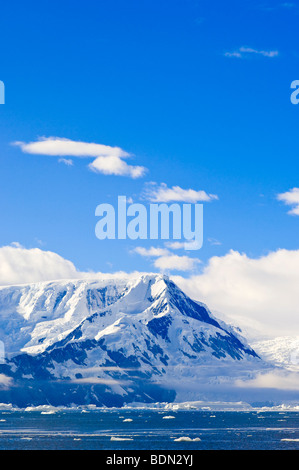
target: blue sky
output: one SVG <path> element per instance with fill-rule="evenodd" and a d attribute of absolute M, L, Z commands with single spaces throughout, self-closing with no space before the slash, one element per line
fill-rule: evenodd
<path fill-rule="evenodd" d="M 290 103 L 290 83 L 298 77 L 299 55 L 298 32 L 299 2 L 226 1 L 159 1 L 155 0 L 61 1 L 48 1 L 6 2 L 1 5 L 0 25 L 1 53 L 0 79 L 4 81 L 6 89 L 6 104 L 0 106 L 0 202 L 1 218 L 0 247 L 18 241 L 25 248 L 37 247 L 57 253 L 73 262 L 79 270 L 112 271 L 153 270 L 153 259 L 131 252 L 137 247 L 163 247 L 163 242 L 101 241 L 95 237 L 95 207 L 102 202 L 115 203 L 118 195 L 127 195 L 137 201 L 149 181 L 218 195 L 218 199 L 204 204 L 204 244 L 202 249 L 187 255 L 203 261 L 194 268 L 199 272 L 212 256 L 224 256 L 232 249 L 255 259 L 277 249 L 298 250 L 299 218 L 288 214 L 290 207 L 276 197 L 298 186 L 298 145 L 299 108 Z M 148 168 L 147 174 L 139 178 L 94 173 L 88 166 L 94 159 L 70 157 L 74 165 L 67 165 L 54 156 L 26 153 L 12 142 L 36 142 L 39 137 L 54 137 L 118 147 L 135 156 L 127 160 L 128 164 Z M 186 252 L 176 251 L 176 255 L 185 257 Z"/>

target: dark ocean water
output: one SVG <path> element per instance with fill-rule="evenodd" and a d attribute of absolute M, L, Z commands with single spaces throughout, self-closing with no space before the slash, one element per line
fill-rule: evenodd
<path fill-rule="evenodd" d="M 0 449 L 24 449 L 44 450 L 48 449 L 125 450 L 182 450 L 249 449 L 269 450 L 278 449 L 299 449 L 299 412 L 257 412 L 167 411 L 130 409 L 131 410 L 94 410 L 86 412 L 79 410 L 63 410 L 50 414 L 43 414 L 39 411 L 0 411 Z"/>

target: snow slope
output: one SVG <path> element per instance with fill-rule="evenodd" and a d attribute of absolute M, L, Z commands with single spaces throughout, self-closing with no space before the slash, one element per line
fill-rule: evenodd
<path fill-rule="evenodd" d="M 278 337 L 271 340 L 253 342 L 253 346 L 260 356 L 266 361 L 276 366 L 281 366 L 288 370 L 295 371 L 299 371 L 299 337 L 293 337 L 286 336 L 282 337 Z"/>

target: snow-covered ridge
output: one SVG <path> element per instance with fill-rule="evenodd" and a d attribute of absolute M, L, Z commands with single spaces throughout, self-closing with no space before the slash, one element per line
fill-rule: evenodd
<path fill-rule="evenodd" d="M 221 322 L 216 320 L 204 305 L 196 302 L 200 315 L 194 311 L 195 304 L 176 287 L 166 276 L 158 275 L 145 275 L 133 280 L 122 279 L 107 281 L 96 280 L 92 281 L 79 280 L 43 282 L 25 285 L 0 288 L 0 319 L 1 337 L 8 355 L 24 352 L 34 355 L 41 353 L 58 341 L 65 339 L 75 329 L 81 326 L 85 333 L 80 339 L 88 338 L 98 339 L 123 328 L 124 323 L 132 321 L 135 315 L 142 324 L 152 325 L 151 321 L 155 319 L 155 324 L 160 324 L 160 331 L 163 336 L 162 318 L 166 318 L 167 314 L 177 317 L 179 313 L 192 319 L 201 320 L 201 327 L 208 331 L 218 330 L 236 334 L 230 327 Z M 181 302 L 180 310 L 172 305 L 174 300 Z M 92 317 L 98 316 L 96 321 L 90 321 Z"/>
<path fill-rule="evenodd" d="M 299 337 L 293 337 L 285 336 L 283 337 L 278 337 L 270 340 L 258 341 L 253 343 L 253 346 L 260 356 L 265 360 L 275 366 L 281 366 L 289 370 L 299 372 Z"/>

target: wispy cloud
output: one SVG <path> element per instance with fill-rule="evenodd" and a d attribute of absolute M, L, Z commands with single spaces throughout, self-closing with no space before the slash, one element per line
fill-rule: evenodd
<path fill-rule="evenodd" d="M 142 256 L 147 257 L 155 257 L 166 256 L 170 253 L 169 252 L 167 249 L 161 248 L 151 247 L 147 249 L 148 248 L 141 247 L 137 247 L 132 250 L 132 251 Z"/>
<path fill-rule="evenodd" d="M 71 159 L 61 158 L 57 161 L 59 161 L 59 163 L 63 163 L 68 166 L 73 166 L 73 160 Z"/>
<path fill-rule="evenodd" d="M 93 377 L 88 377 L 77 379 L 75 379 L 71 381 L 72 383 L 83 384 L 84 384 L 104 385 L 109 386 L 119 386 L 128 385 L 132 383 L 129 381 L 117 380 L 110 378 L 102 378 L 91 376 Z"/>
<path fill-rule="evenodd" d="M 232 52 L 226 52 L 223 54 L 227 57 L 229 57 L 242 58 L 242 54 L 240 52 L 236 51 Z"/>
<path fill-rule="evenodd" d="M 297 7 L 295 3 L 289 2 L 281 2 L 283 3 L 278 3 L 275 5 L 263 4 L 258 7 L 261 10 L 267 11 L 272 12 L 270 11 L 275 11 L 283 9 L 287 10 L 291 10 Z"/>
<path fill-rule="evenodd" d="M 229 52 L 229 51 L 224 54 L 226 57 L 239 58 L 244 58 L 248 57 L 252 55 L 257 55 L 269 58 L 277 57 L 280 53 L 276 50 L 259 50 L 247 47 L 240 47 L 240 48 L 234 51 Z"/>
<path fill-rule="evenodd" d="M 162 272 L 167 271 L 193 271 L 196 267 L 201 262 L 199 259 L 186 256 L 182 256 L 171 254 L 170 255 L 158 257 L 154 262 L 154 266 L 162 271 Z"/>
<path fill-rule="evenodd" d="M 299 188 L 295 187 L 287 192 L 278 194 L 277 197 L 278 200 L 283 202 L 287 205 L 292 207 L 292 209 L 288 211 L 288 214 L 293 215 L 299 216 Z"/>
<path fill-rule="evenodd" d="M 25 153 L 39 155 L 44 155 L 60 157 L 59 161 L 67 165 L 72 165 L 74 161 L 63 157 L 96 158 L 88 166 L 92 171 L 108 175 L 128 176 L 132 178 L 138 178 L 143 176 L 146 172 L 146 168 L 139 166 L 128 165 L 123 159 L 133 156 L 119 147 L 113 147 L 101 144 L 78 141 L 74 141 L 69 139 L 56 137 L 43 137 L 35 141 L 27 143 L 18 141 L 12 144 L 19 147 Z"/>
<path fill-rule="evenodd" d="M 297 373 L 292 373 L 285 371 L 273 371 L 275 372 L 259 373 L 255 378 L 246 380 L 238 379 L 236 381 L 236 386 L 243 388 L 263 388 L 270 389 L 291 390 L 295 390 L 299 391 L 299 377 Z"/>
<path fill-rule="evenodd" d="M 147 184 L 142 196 L 146 199 L 152 202 L 187 202 L 191 203 L 204 202 L 208 202 L 219 199 L 217 195 L 209 194 L 202 190 L 184 189 L 179 186 L 173 186 L 169 189 L 166 184 L 162 182 L 159 186 L 157 183 L 152 182 Z"/>

